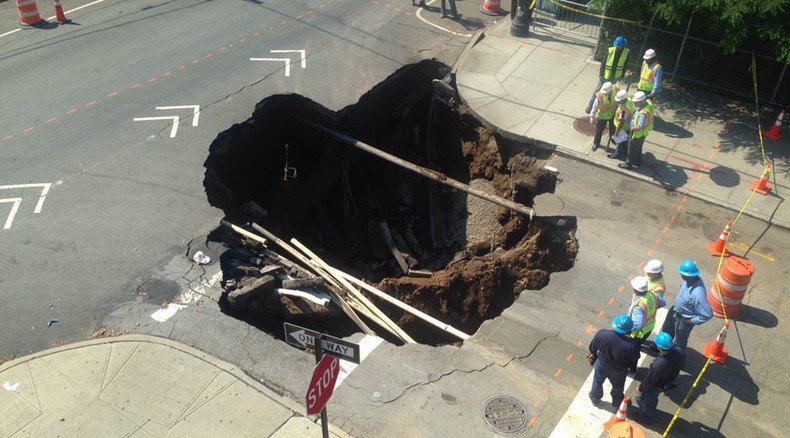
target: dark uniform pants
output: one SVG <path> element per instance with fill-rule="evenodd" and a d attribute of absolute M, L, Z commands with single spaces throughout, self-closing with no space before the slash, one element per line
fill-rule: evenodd
<path fill-rule="evenodd" d="M 603 397 L 603 383 L 608 378 L 612 386 L 611 394 L 612 398 L 612 405 L 618 408 L 624 397 L 624 388 L 627 372 L 626 370 L 617 371 L 609 368 L 598 358 L 594 364 L 594 378 L 589 396 L 594 399 L 599 400 Z"/>
<path fill-rule="evenodd" d="M 641 137 L 639 138 L 631 138 L 628 143 L 627 164 L 634 166 L 641 166 L 641 162 L 642 148 L 646 137 Z"/>
<path fill-rule="evenodd" d="M 615 130 L 613 118 L 606 120 L 598 119 L 595 132 L 594 143 L 597 147 L 601 147 L 601 140 L 603 132 L 607 124 L 609 125 L 609 132 L 605 143 L 608 150 L 608 145 L 610 137 L 614 134 Z"/>
<path fill-rule="evenodd" d="M 452 15 L 455 16 L 457 15 L 457 11 L 456 4 L 455 0 L 449 0 L 451 12 Z M 441 4 L 442 14 L 444 17 L 446 14 L 446 1 L 449 1 L 447 0 L 441 0 Z"/>

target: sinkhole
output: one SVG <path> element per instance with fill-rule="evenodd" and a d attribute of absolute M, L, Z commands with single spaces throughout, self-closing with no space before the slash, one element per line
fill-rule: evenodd
<path fill-rule="evenodd" d="M 530 206 L 535 196 L 555 189 L 556 175 L 544 169 L 547 151 L 500 137 L 482 125 L 448 89 L 435 81 L 453 84 L 447 65 L 431 60 L 403 67 L 361 97 L 358 102 L 335 113 L 300 95 L 274 95 L 258 103 L 251 118 L 224 131 L 212 142 L 207 160 L 204 184 L 210 204 L 223 210 L 227 221 L 241 226 L 255 222 L 285 241 L 295 238 L 332 266 L 359 278 L 398 299 L 466 333 L 473 334 L 484 321 L 498 316 L 524 291 L 539 289 L 548 284 L 550 273 L 572 268 L 577 251 L 575 217 L 528 217 L 419 175 L 347 144 L 317 126 L 345 134 L 419 166 L 432 169 L 481 191 Z M 360 330 L 333 301 L 323 306 L 301 298 L 277 293 L 288 286 L 321 294 L 322 282 L 297 281 L 301 270 L 293 266 L 276 266 L 266 255 L 269 250 L 300 264 L 271 240 L 265 247 L 220 225 L 208 238 L 223 243 L 227 249 L 220 258 L 225 292 L 221 304 L 223 311 L 283 339 L 283 322 L 290 322 L 342 338 Z M 433 345 L 456 344 L 460 340 L 366 292 L 367 297 L 416 341 Z M 381 337 L 393 340 L 386 331 L 376 330 Z M 374 330 L 379 327 L 362 317 Z"/>

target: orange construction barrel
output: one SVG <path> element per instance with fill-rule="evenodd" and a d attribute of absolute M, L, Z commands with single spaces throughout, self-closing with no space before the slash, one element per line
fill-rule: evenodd
<path fill-rule="evenodd" d="M 645 438 L 646 434 L 644 430 L 640 426 L 636 424 L 631 422 L 625 421 L 613 425 L 609 432 L 609 438 Z"/>
<path fill-rule="evenodd" d="M 747 260 L 736 257 L 729 257 L 724 263 L 718 275 L 714 284 L 709 290 L 707 295 L 707 299 L 712 308 L 714 315 L 721 318 L 725 317 L 725 311 L 728 318 L 736 318 L 740 312 L 741 302 L 745 294 L 754 271 L 753 265 Z"/>
<path fill-rule="evenodd" d="M 35 0 L 17 0 L 17 6 L 19 17 L 19 27 L 28 27 L 37 25 L 42 21 Z"/>

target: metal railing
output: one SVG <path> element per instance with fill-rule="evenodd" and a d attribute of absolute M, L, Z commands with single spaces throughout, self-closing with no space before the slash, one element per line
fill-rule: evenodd
<path fill-rule="evenodd" d="M 568 0 L 538 0 L 535 8 L 535 12 L 533 16 L 533 25 L 555 28 L 586 37 L 597 39 L 601 28 L 601 19 L 585 13 L 600 15 L 602 11 L 592 8 L 586 4 L 587 0 L 577 0 L 576 2 Z"/>

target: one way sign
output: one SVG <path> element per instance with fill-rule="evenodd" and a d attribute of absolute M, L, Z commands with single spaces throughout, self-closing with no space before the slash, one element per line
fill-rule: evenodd
<path fill-rule="evenodd" d="M 323 335 L 323 341 L 321 346 L 324 353 L 343 359 L 356 364 L 360 364 L 360 350 L 359 345 L 352 343 L 327 335 Z M 292 324 L 284 322 L 285 339 L 287 343 L 304 348 L 308 347 L 313 348 L 315 345 L 315 339 L 323 334 Z"/>

